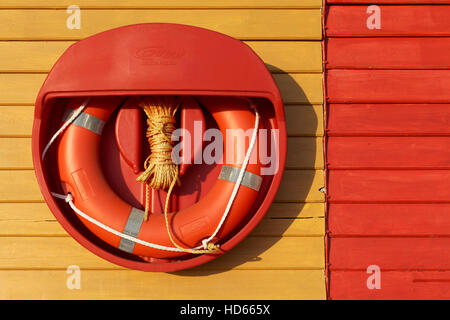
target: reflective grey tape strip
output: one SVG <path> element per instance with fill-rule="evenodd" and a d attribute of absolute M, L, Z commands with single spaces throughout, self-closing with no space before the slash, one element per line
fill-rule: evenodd
<path fill-rule="evenodd" d="M 262 181 L 262 177 L 253 173 L 246 171 L 243 178 L 241 182 L 241 185 L 248 187 L 255 190 L 255 191 L 259 191 Z M 219 179 L 224 180 L 230 181 L 235 183 L 237 180 L 239 175 L 240 169 L 235 167 L 227 166 L 224 165 L 219 176 Z"/>
<path fill-rule="evenodd" d="M 130 213 L 126 224 L 123 233 L 133 237 L 137 237 L 138 235 L 144 219 L 144 211 L 137 209 L 133 207 Z M 119 245 L 119 249 L 127 252 L 132 253 L 136 242 L 126 239 L 122 238 Z"/>
<path fill-rule="evenodd" d="M 74 125 L 84 128 L 93 132 L 99 135 L 101 135 L 102 131 L 104 127 L 105 123 L 104 121 L 98 118 L 87 113 L 82 112 L 72 123 Z M 66 122 L 72 115 L 75 111 L 76 110 L 67 110 L 64 116 L 63 121 Z"/>

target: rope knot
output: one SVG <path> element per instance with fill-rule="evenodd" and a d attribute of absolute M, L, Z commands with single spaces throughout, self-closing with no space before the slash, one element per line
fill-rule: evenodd
<path fill-rule="evenodd" d="M 73 201 L 73 198 L 71 194 L 69 192 L 65 197 L 64 199 L 66 203 L 69 203 Z"/>
<path fill-rule="evenodd" d="M 220 249 L 220 245 L 209 242 L 209 240 L 208 239 L 204 239 L 203 241 L 202 239 L 202 245 L 203 249 L 208 251 L 212 253 L 215 253 L 219 251 Z"/>

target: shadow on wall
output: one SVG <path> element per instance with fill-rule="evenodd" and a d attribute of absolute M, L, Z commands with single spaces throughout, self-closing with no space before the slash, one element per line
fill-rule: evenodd
<path fill-rule="evenodd" d="M 251 234 L 234 248 L 225 254 L 210 262 L 201 266 L 192 269 L 171 273 L 180 276 L 206 276 L 212 274 L 221 273 L 237 267 L 244 263 L 262 261 L 260 255 L 268 250 L 282 238 L 281 236 L 298 217 L 304 206 L 304 203 L 312 185 L 314 176 L 305 174 L 296 175 L 294 171 L 299 172 L 295 164 L 295 159 L 302 158 L 302 168 L 307 168 L 312 170 L 315 166 L 316 156 L 316 138 L 305 139 L 304 150 L 297 150 L 288 147 L 286 167 L 282 182 L 275 200 L 275 207 L 282 203 L 294 203 L 295 205 L 289 206 L 285 206 L 285 211 L 279 212 L 279 206 L 275 214 L 274 205 L 270 208 L 268 213 L 264 219 L 270 223 L 270 219 L 277 222 L 277 228 L 276 232 L 280 236 L 263 236 Z M 296 121 L 294 117 L 297 114 L 291 111 L 296 108 L 304 108 L 302 114 L 307 120 L 311 132 L 315 132 L 317 128 L 318 119 L 302 88 L 297 83 L 287 72 L 270 65 L 266 65 L 277 74 L 283 74 L 284 80 L 277 83 L 281 92 L 285 92 L 286 88 L 290 88 L 290 95 L 295 96 L 297 101 L 307 101 L 299 105 L 285 106 L 288 140 L 288 145 L 290 145 L 289 141 L 293 139 L 298 131 L 296 128 L 300 123 L 305 123 L 305 121 Z M 268 216 L 271 211 L 273 212 L 270 218 Z M 251 268 L 251 264 L 247 267 Z"/>

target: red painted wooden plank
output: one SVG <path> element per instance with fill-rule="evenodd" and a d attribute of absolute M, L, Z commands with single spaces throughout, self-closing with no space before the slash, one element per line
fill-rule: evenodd
<path fill-rule="evenodd" d="M 329 4 L 370 4 L 368 5 L 377 4 L 450 4 L 450 0 L 327 0 L 328 5 Z"/>
<path fill-rule="evenodd" d="M 328 226 L 331 237 L 358 236 L 403 236 L 450 235 L 450 204 L 330 204 L 328 210 Z"/>
<path fill-rule="evenodd" d="M 447 38 L 329 38 L 327 45 L 327 68 L 330 69 L 450 69 L 450 40 Z"/>
<path fill-rule="evenodd" d="M 450 168 L 450 137 L 329 137 L 328 141 L 327 156 L 329 165 L 328 169 L 345 168 Z"/>
<path fill-rule="evenodd" d="M 381 104 L 329 104 L 327 132 L 329 136 L 342 135 L 403 135 L 407 134 L 412 135 L 450 135 L 450 105 L 440 104 L 395 104 L 391 105 Z"/>
<path fill-rule="evenodd" d="M 393 271 L 404 270 L 450 270 L 450 237 L 434 238 L 415 237 L 409 238 L 374 238 L 332 238 L 330 242 L 330 251 L 329 256 L 330 266 L 330 270 L 366 270 L 369 265 L 377 265 L 383 270 L 389 270 Z"/>
<path fill-rule="evenodd" d="M 387 272 L 381 271 L 381 288 L 378 290 L 369 290 L 367 286 L 367 280 L 370 275 L 365 272 L 345 271 L 333 271 L 330 276 L 330 298 L 338 300 L 355 299 L 361 300 L 372 299 L 450 299 L 450 272 Z"/>
<path fill-rule="evenodd" d="M 377 202 L 390 203 L 406 202 L 410 203 L 433 202 L 450 202 L 450 170 L 330 170 L 328 174 L 328 192 L 329 196 L 328 201 L 332 203 L 338 202 L 355 203 Z"/>
<path fill-rule="evenodd" d="M 328 101 L 332 103 L 445 103 L 450 101 L 450 70 L 328 70 L 327 84 Z"/>
<path fill-rule="evenodd" d="M 373 13 L 367 13 L 368 4 L 360 6 L 330 6 L 326 22 L 327 30 L 327 36 L 331 37 L 372 36 L 446 36 L 450 35 L 450 6 L 446 5 L 439 6 L 433 5 L 424 5 L 420 6 L 414 5 L 407 5 L 397 6 L 393 5 L 379 6 L 381 14 L 381 29 L 369 29 L 366 22 Z"/>

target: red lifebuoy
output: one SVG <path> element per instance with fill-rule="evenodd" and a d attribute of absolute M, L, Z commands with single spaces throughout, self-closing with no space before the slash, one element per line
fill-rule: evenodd
<path fill-rule="evenodd" d="M 71 192 L 75 206 L 93 218 L 118 231 L 149 242 L 169 247 L 173 247 L 168 234 L 163 214 L 151 214 L 148 221 L 143 221 L 143 212 L 133 207 L 118 196 L 111 188 L 105 178 L 101 167 L 99 150 L 103 125 L 122 101 L 123 97 L 93 97 L 81 115 L 62 134 L 57 153 L 60 178 L 66 192 Z M 242 159 L 236 140 L 227 141 L 226 129 L 241 129 L 245 131 L 254 128 L 255 114 L 248 106 L 243 98 L 240 103 L 230 106 L 227 100 L 214 99 L 204 105 L 215 120 L 224 139 L 223 164 L 220 177 L 207 195 L 194 205 L 178 212 L 169 214 L 169 223 L 172 234 L 178 244 L 186 248 L 191 248 L 201 245 L 202 240 L 212 235 L 222 217 L 235 185 L 232 178 L 241 169 Z M 256 163 L 249 163 L 246 168 L 245 178 L 239 189 L 228 215 L 217 236 L 217 242 L 229 235 L 245 218 L 255 202 L 262 179 L 260 170 L 261 166 L 258 160 Z M 127 240 L 109 232 L 82 218 L 83 223 L 96 235 L 112 246 L 140 256 L 158 258 L 172 258 L 185 255 L 187 253 L 160 250 Z M 228 159 L 226 152 L 229 147 L 235 150 L 233 159 Z M 72 103 L 69 107 L 73 108 L 78 105 Z"/>
<path fill-rule="evenodd" d="M 194 267 L 214 259 L 237 245 L 258 225 L 274 200 L 282 178 L 286 160 L 287 138 L 283 102 L 278 87 L 263 61 L 243 42 L 213 31 L 191 26 L 165 23 L 145 23 L 112 29 L 84 39 L 69 47 L 53 66 L 36 98 L 32 135 L 32 155 L 37 180 L 43 196 L 50 210 L 69 235 L 93 253 L 113 263 L 132 269 L 169 272 Z M 142 152 L 137 147 L 144 138 L 136 133 L 140 131 L 129 122 L 135 120 L 135 113 L 125 107 L 118 113 L 114 127 L 110 114 L 122 101 L 122 97 L 157 96 L 197 97 L 199 103 L 211 112 L 222 128 L 251 128 L 254 115 L 246 106 L 246 98 L 257 104 L 263 128 L 270 131 L 271 137 L 266 140 L 270 147 L 269 164 L 262 158 L 265 173 L 259 193 L 244 186 L 240 187 L 233 209 L 219 233 L 221 253 L 192 255 L 170 259 L 143 259 L 112 247 L 119 247 L 135 254 L 152 255 L 159 257 L 181 255 L 132 245 L 121 240 L 136 232 L 139 220 L 130 219 L 131 206 L 120 199 L 117 194 L 135 207 L 144 201 L 145 191 L 142 184 L 135 183 L 136 174 L 140 169 Z M 171 215 L 171 223 L 176 241 L 187 249 L 197 245 L 203 233 L 207 236 L 215 226 L 214 222 L 233 186 L 232 182 L 214 179 L 219 175 L 220 165 L 186 166 L 182 162 L 180 174 L 187 168 L 187 174 L 182 177 L 182 186 L 176 190 L 171 202 L 173 210 L 193 213 L 180 220 L 181 214 Z M 170 245 L 166 229 L 155 226 L 163 225 L 164 215 L 158 215 L 166 191 L 151 191 L 152 222 L 143 222 L 136 238 L 161 240 L 161 244 Z M 63 143 L 49 147 L 59 129 L 62 109 L 79 107 L 86 97 L 92 97 L 90 105 L 76 122 L 87 121 L 88 131 L 74 123 L 56 137 Z M 73 204 L 121 232 L 111 234 L 72 208 Z M 69 206 L 56 198 L 70 199 L 65 192 L 70 191 L 74 199 Z M 245 169 L 258 175 L 260 166 L 251 164 Z M 208 116 L 203 123 L 209 127 L 215 126 L 213 118 Z M 187 103 L 180 120 L 199 118 L 187 116 Z M 101 126 L 110 117 L 100 143 Z M 99 120 L 89 124 L 87 115 L 94 115 Z M 241 167 L 232 161 L 225 164 L 225 168 Z M 190 148 L 196 156 L 200 148 L 194 147 Z M 190 120 L 183 125 L 186 129 L 193 124 Z M 205 213 L 208 225 L 204 226 L 204 215 L 198 212 Z M 61 189 L 61 177 L 64 181 L 65 190 Z M 133 215 L 139 218 L 139 211 L 134 210 Z M 199 198 L 200 203 L 188 209 Z M 203 211 L 192 210 L 201 206 Z M 213 192 L 219 197 L 213 200 Z"/>

